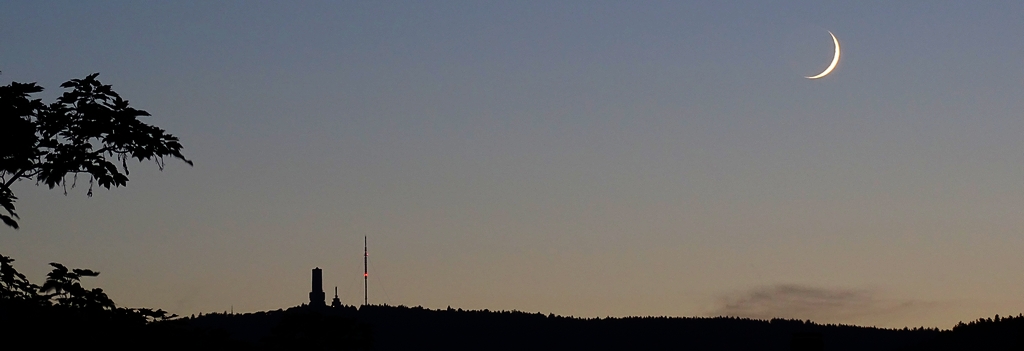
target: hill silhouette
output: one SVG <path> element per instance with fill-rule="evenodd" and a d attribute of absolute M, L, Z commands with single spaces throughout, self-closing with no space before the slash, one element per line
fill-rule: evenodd
<path fill-rule="evenodd" d="M 256 347 L 270 347 L 287 342 L 328 349 L 423 350 L 556 350 L 577 349 L 600 350 L 641 349 L 754 350 L 904 350 L 935 338 L 940 332 L 935 329 L 912 329 L 901 330 L 843 325 L 826 325 L 805 321 L 780 319 L 758 320 L 730 317 L 699 318 L 656 317 L 599 318 L 589 319 L 513 311 L 466 310 L 456 309 L 433 310 L 419 307 L 369 305 L 360 307 L 318 308 L 305 305 L 284 310 L 244 314 L 211 314 L 168 322 L 208 333 L 219 333 Z"/>
<path fill-rule="evenodd" d="M 77 346 L 111 349 L 134 349 L 140 347 L 157 350 L 272 350 L 295 349 L 336 350 L 510 350 L 514 349 L 553 350 L 581 349 L 592 350 L 642 349 L 649 350 L 677 349 L 690 350 L 885 350 L 908 351 L 985 350 L 1021 350 L 1024 316 L 984 318 L 946 330 L 928 329 L 888 329 L 782 319 L 760 320 L 730 317 L 665 317 L 579 318 L 514 311 L 463 310 L 453 309 L 436 310 L 406 306 L 321 307 L 299 306 L 287 309 L 243 314 L 215 313 L 174 319 L 145 322 L 133 315 L 0 300 L 0 328 L 9 340 L 74 340 Z"/>
<path fill-rule="evenodd" d="M 156 350 L 269 350 L 292 349 L 337 350 L 510 350 L 514 349 L 551 350 L 579 349 L 596 350 L 638 349 L 755 350 L 867 350 L 927 351 L 995 349 L 1024 350 L 1024 316 L 983 318 L 945 330 L 918 328 L 889 329 L 782 319 L 761 320 L 731 317 L 657 317 L 581 318 L 512 311 L 446 309 L 436 310 L 419 307 L 368 305 L 357 308 L 336 303 L 326 307 L 320 294 L 311 295 L 311 305 L 302 305 L 283 310 L 238 314 L 224 312 L 180 318 L 158 309 L 118 307 L 100 288 L 85 289 L 81 279 L 100 275 L 94 270 L 69 268 L 55 262 L 42 287 L 32 283 L 12 266 L 14 259 L 0 254 L 0 331 L 8 343 L 41 341 L 45 344 L 62 340 L 74 340 L 76 346 L 110 349 L 135 349 L 141 346 Z"/>
<path fill-rule="evenodd" d="M 284 310 L 243 314 L 212 314 L 161 323 L 176 324 L 205 335 L 219 335 L 256 349 L 273 349 L 287 345 L 339 350 L 360 349 L 387 350 L 522 350 L 610 350 L 633 349 L 656 350 L 879 350 L 914 351 L 1024 350 L 1024 316 L 984 318 L 946 330 L 919 328 L 889 329 L 848 325 L 824 324 L 788 319 L 759 320 L 733 317 L 659 317 L 579 318 L 527 312 L 451 309 L 435 310 L 418 307 L 370 305 L 357 308 L 352 306 L 316 308 L 304 305 Z"/>

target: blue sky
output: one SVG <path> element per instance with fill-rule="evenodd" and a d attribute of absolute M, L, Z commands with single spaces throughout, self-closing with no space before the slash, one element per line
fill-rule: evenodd
<path fill-rule="evenodd" d="M 1024 77 L 1020 23 L 1024 10 L 1017 2 L 643 2 L 536 2 L 298 2 L 139 3 L 14 2 L 0 5 L 0 83 L 37 81 L 48 89 L 39 97 L 52 100 L 63 81 L 96 72 L 134 105 L 153 114 L 149 121 L 180 137 L 195 167 L 172 161 L 162 173 L 150 164 L 133 165 L 129 186 L 86 197 L 84 188 L 64 194 L 23 182 L 15 187 L 23 229 L 0 232 L 0 251 L 17 259 L 17 267 L 38 281 L 51 261 L 103 271 L 95 283 L 124 305 L 160 307 L 178 313 L 275 309 L 305 303 L 310 267 L 322 267 L 327 288 L 338 284 L 344 303 L 358 303 L 362 236 L 371 237 L 371 303 L 536 311 L 579 316 L 708 315 L 774 316 L 867 325 L 952 327 L 957 321 L 1021 312 L 1024 193 Z M 825 68 L 833 54 L 829 30 L 836 35 L 844 51 L 836 71 L 821 80 L 802 79 Z"/>

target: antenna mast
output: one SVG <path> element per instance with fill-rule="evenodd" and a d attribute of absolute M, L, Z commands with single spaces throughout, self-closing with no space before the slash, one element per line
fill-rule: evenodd
<path fill-rule="evenodd" d="M 368 284 L 368 271 L 367 266 L 368 254 L 366 236 L 364 236 L 364 306 L 368 304 L 367 294 L 368 290 L 367 288 Z"/>

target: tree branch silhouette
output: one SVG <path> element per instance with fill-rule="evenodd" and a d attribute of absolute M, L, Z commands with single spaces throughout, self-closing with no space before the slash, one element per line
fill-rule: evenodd
<path fill-rule="evenodd" d="M 97 80 L 98 72 L 81 79 L 73 79 L 60 85 L 67 90 L 51 104 L 45 104 L 39 99 L 31 99 L 32 95 L 44 90 L 35 83 L 12 83 L 0 87 L 0 205 L 5 213 L 0 212 L 0 219 L 5 225 L 17 229 L 19 217 L 14 205 L 17 199 L 11 186 L 18 181 L 34 179 L 37 184 L 44 184 L 51 189 L 61 185 L 67 195 L 68 175 L 72 176 L 71 187 L 76 187 L 78 174 L 87 174 L 89 178 L 88 196 L 92 196 L 93 185 L 97 185 L 108 189 L 126 185 L 129 179 L 128 159 L 153 160 L 161 171 L 165 166 L 165 157 L 172 157 L 193 165 L 181 152 L 182 147 L 178 138 L 157 127 L 141 122 L 140 117 L 151 116 L 148 112 L 134 108 L 108 85 L 104 85 Z"/>

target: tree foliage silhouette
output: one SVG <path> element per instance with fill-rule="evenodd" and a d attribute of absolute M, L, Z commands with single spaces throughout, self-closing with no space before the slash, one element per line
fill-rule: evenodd
<path fill-rule="evenodd" d="M 134 108 L 108 85 L 102 84 L 96 79 L 98 72 L 81 79 L 73 79 L 62 84 L 66 91 L 51 104 L 45 104 L 39 99 L 32 99 L 32 95 L 44 90 L 35 83 L 12 83 L 0 87 L 0 208 L 0 221 L 17 230 L 19 217 L 13 205 L 17 199 L 11 187 L 16 181 L 33 179 L 52 188 L 61 186 L 66 194 L 70 174 L 72 187 L 76 186 L 78 173 L 89 175 L 88 197 L 92 195 L 93 185 L 107 188 L 127 185 L 129 171 L 127 161 L 131 159 L 155 161 L 159 169 L 163 170 L 165 157 L 173 157 L 192 165 L 181 153 L 182 146 L 177 138 L 162 129 L 142 122 L 139 117 L 150 116 L 148 112 Z"/>
<path fill-rule="evenodd" d="M 47 275 L 43 285 L 39 286 L 28 281 L 25 276 L 13 267 L 14 259 L 0 254 L 0 310 L 12 304 L 42 308 L 61 308 L 95 315 L 104 314 L 142 323 L 155 320 L 162 320 L 177 317 L 159 309 L 155 310 L 144 308 L 120 308 L 99 288 L 87 289 L 80 284 L 83 277 L 96 277 L 101 273 L 87 269 L 70 269 L 60 263 L 49 263 L 54 268 Z"/>
<path fill-rule="evenodd" d="M 60 86 L 66 90 L 52 103 L 46 104 L 32 96 L 44 90 L 35 83 L 12 83 L 0 87 L 0 211 L 0 220 L 7 226 L 17 229 L 19 217 L 15 209 L 16 196 L 11 186 L 20 180 L 34 180 L 51 188 L 62 187 L 66 195 L 68 186 L 75 187 L 79 173 L 88 175 L 89 188 L 87 194 L 91 197 L 94 184 L 107 188 L 127 185 L 128 178 L 128 159 L 154 160 L 160 170 L 164 169 L 164 157 L 174 157 L 192 165 L 181 153 L 182 147 L 177 138 L 162 129 L 142 122 L 139 117 L 150 116 L 148 112 L 134 108 L 108 85 L 101 84 L 96 78 L 99 74 L 92 74 L 82 79 L 71 79 Z M 153 322 L 177 317 L 159 309 L 117 307 L 101 288 L 86 289 L 82 284 L 82 278 L 98 276 L 99 272 L 87 269 L 70 269 L 59 263 L 51 263 L 52 269 L 42 286 L 34 284 L 14 268 L 12 258 L 0 254 L 0 330 L 28 339 L 52 337 L 59 327 L 61 339 L 87 341 L 93 346 L 134 345 L 143 340 L 156 339 L 155 328 L 144 329 Z"/>
<path fill-rule="evenodd" d="M 6 256 L 0 255 L 0 301 L 16 300 L 17 301 L 29 301 L 39 303 L 43 302 L 38 293 L 40 287 L 29 282 L 24 274 L 17 271 L 12 264 L 14 259 Z"/>
<path fill-rule="evenodd" d="M 96 277 L 100 273 L 87 269 L 69 269 L 60 263 L 50 263 L 54 268 L 47 276 L 46 281 L 40 289 L 42 293 L 53 292 L 46 297 L 54 299 L 57 305 L 77 308 L 99 310 L 112 310 L 116 307 L 113 301 L 100 288 L 86 289 L 81 285 L 81 277 Z"/>

